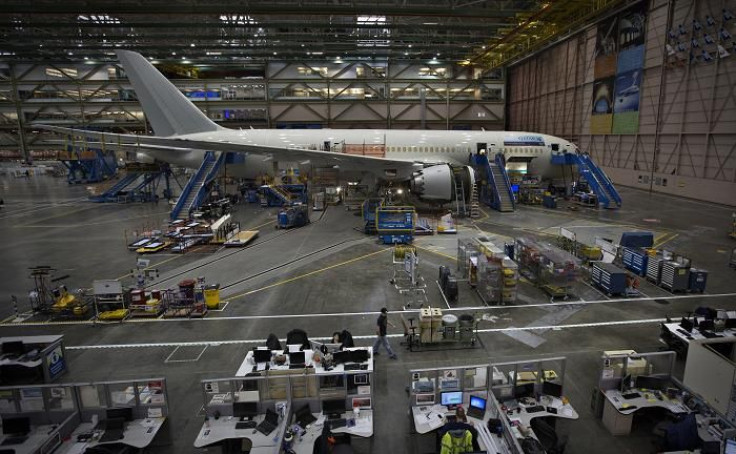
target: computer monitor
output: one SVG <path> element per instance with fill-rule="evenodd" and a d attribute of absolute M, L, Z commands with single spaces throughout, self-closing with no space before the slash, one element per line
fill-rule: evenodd
<path fill-rule="evenodd" d="M 299 351 L 297 352 L 293 352 L 289 353 L 289 363 L 292 364 L 305 364 L 305 360 L 306 356 L 304 351 Z"/>
<path fill-rule="evenodd" d="M 653 390 L 664 390 L 668 387 L 670 383 L 668 379 L 662 377 L 648 376 L 637 376 L 636 381 L 636 388 L 639 388 Z"/>
<path fill-rule="evenodd" d="M 632 382 L 633 376 L 630 374 L 628 374 L 622 378 L 621 385 L 620 387 L 622 391 L 624 391 L 632 387 Z"/>
<path fill-rule="evenodd" d="M 736 440 L 731 439 L 727 439 L 725 447 L 724 454 L 736 454 Z"/>
<path fill-rule="evenodd" d="M 463 391 L 450 391 L 448 392 L 441 392 L 441 405 L 448 407 L 450 409 L 455 409 L 458 405 L 462 405 L 463 399 Z"/>
<path fill-rule="evenodd" d="M 322 409 L 323 413 L 327 415 L 332 414 L 341 414 L 346 412 L 346 407 L 344 399 L 328 399 L 322 401 Z"/>
<path fill-rule="evenodd" d="M 714 331 L 715 327 L 714 321 L 712 320 L 704 320 L 699 323 L 699 325 L 698 329 L 702 331 Z"/>
<path fill-rule="evenodd" d="M 8 435 L 24 435 L 30 433 L 30 418 L 26 417 L 15 417 L 13 418 L 2 418 L 2 422 L 3 434 Z"/>
<path fill-rule="evenodd" d="M 470 398 L 469 407 L 476 408 L 482 411 L 485 411 L 486 407 L 487 400 L 481 397 L 477 396 L 472 396 L 471 394 Z"/>
<path fill-rule="evenodd" d="M 736 318 L 728 318 L 730 319 L 726 319 L 725 322 L 724 329 L 732 329 L 736 328 Z"/>
<path fill-rule="evenodd" d="M 703 441 L 700 450 L 701 454 L 721 454 L 721 444 L 720 440 L 710 440 L 708 441 Z"/>
<path fill-rule="evenodd" d="M 680 324 L 680 325 L 684 330 L 688 332 L 692 332 L 693 326 L 693 322 L 687 318 L 686 317 L 682 317 Z"/>
<path fill-rule="evenodd" d="M 108 409 L 106 412 L 106 419 L 118 418 L 122 418 L 126 421 L 133 421 L 133 408 L 129 407 L 119 408 Z"/>
<path fill-rule="evenodd" d="M 254 360 L 257 364 L 258 363 L 270 362 L 271 358 L 271 350 L 257 349 L 255 350 L 254 351 Z"/>
<path fill-rule="evenodd" d="M 553 382 L 545 381 L 542 388 L 542 394 L 557 397 L 559 398 L 562 397 L 562 385 Z"/>
<path fill-rule="evenodd" d="M 2 342 L 2 353 L 5 354 L 21 355 L 21 354 L 25 353 L 25 349 L 23 341 L 11 341 L 9 342 Z"/>
<path fill-rule="evenodd" d="M 240 418 L 252 418 L 258 415 L 258 402 L 234 402 L 232 407 L 233 411 L 233 416 Z"/>
<path fill-rule="evenodd" d="M 351 352 L 349 351 L 339 351 L 334 353 L 333 354 L 333 359 L 336 364 L 344 363 L 350 361 L 351 359 Z"/>
<path fill-rule="evenodd" d="M 530 397 L 534 397 L 534 383 L 529 383 L 525 384 L 516 386 L 514 392 L 515 398 Z"/>

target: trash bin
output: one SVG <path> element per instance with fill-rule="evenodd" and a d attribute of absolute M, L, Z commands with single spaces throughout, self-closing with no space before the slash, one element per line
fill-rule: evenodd
<path fill-rule="evenodd" d="M 220 303 L 219 284 L 205 286 L 204 291 L 204 297 L 205 303 L 208 309 L 218 309 Z"/>
<path fill-rule="evenodd" d="M 460 342 L 474 342 L 474 322 L 475 324 L 474 316 L 470 314 L 463 314 L 458 317 L 459 323 L 459 338 Z"/>

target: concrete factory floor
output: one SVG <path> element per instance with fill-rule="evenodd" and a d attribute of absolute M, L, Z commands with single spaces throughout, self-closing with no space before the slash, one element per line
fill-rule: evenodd
<path fill-rule="evenodd" d="M 119 278 L 131 285 L 127 272 L 135 266 L 136 255 L 125 248 L 137 231 L 162 225 L 168 214 L 166 203 L 139 205 L 102 205 L 85 202 L 86 189 L 49 177 L 14 179 L 2 177 L 0 195 L 6 202 L 0 213 L 0 231 L 3 268 L 0 278 L 1 317 L 0 336 L 64 333 L 70 371 L 62 381 L 105 380 L 165 376 L 168 381 L 171 439 L 150 453 L 195 453 L 192 442 L 202 424 L 200 379 L 232 377 L 248 350 L 274 332 L 283 339 L 291 328 L 303 328 L 311 338 L 327 337 L 337 330 L 350 329 L 359 345 L 371 345 L 378 310 L 388 306 L 391 320 L 400 327 L 400 318 L 414 316 L 412 311 L 401 311 L 406 301 L 390 283 L 392 271 L 390 250 L 359 231 L 363 219 L 339 206 L 312 215 L 312 224 L 299 230 L 274 230 L 275 209 L 262 209 L 254 205 L 239 206 L 235 216 L 244 229 L 257 228 L 262 232 L 249 248 L 211 253 L 160 254 L 149 257 L 161 275 L 151 287 L 171 287 L 184 278 L 206 277 L 209 283 L 220 282 L 227 307 L 202 319 L 170 319 L 103 325 L 82 321 L 69 324 L 47 323 L 41 316 L 15 323 L 10 295 L 18 296 L 20 312 L 29 310 L 27 295 L 34 282 L 28 278 L 28 266 L 51 265 L 69 288 L 90 287 L 93 279 Z M 521 284 L 517 306 L 486 307 L 466 283 L 460 286 L 460 302 L 451 305 L 453 313 L 487 314 L 479 327 L 481 341 L 474 349 L 409 352 L 400 347 L 401 329 L 389 329 L 399 361 L 390 361 L 385 354 L 376 358 L 374 379 L 375 435 L 372 440 L 353 439 L 358 453 L 433 453 L 435 437 L 410 435 L 407 392 L 410 369 L 562 356 L 567 357 L 565 392 L 581 416 L 578 421 L 557 420 L 558 431 L 570 435 L 566 453 L 652 453 L 651 434 L 643 429 L 627 437 L 612 437 L 591 413 L 590 402 L 602 350 L 632 349 L 643 352 L 659 350 L 659 323 L 667 316 L 677 317 L 702 305 L 736 310 L 736 272 L 728 266 L 728 255 L 736 243 L 727 237 L 733 209 L 621 188 L 624 207 L 618 210 L 553 210 L 521 206 L 516 212 L 502 214 L 485 208 L 483 218 L 463 225 L 457 236 L 433 236 L 416 238 L 429 304 L 447 309 L 435 283 L 438 266 L 446 265 L 455 270 L 456 240 L 484 233 L 502 237 L 530 236 L 552 240 L 564 226 L 583 238 L 604 237 L 618 239 L 622 230 L 654 230 L 657 244 L 691 258 L 695 267 L 709 269 L 707 295 L 673 295 L 648 283 L 641 283 L 642 299 L 610 298 L 585 283 L 577 283 L 568 304 L 548 305 L 550 298 L 527 282 Z M 200 358 L 196 362 L 164 362 L 183 343 L 200 343 L 177 350 L 180 358 Z M 511 327 L 556 327 L 521 331 Z"/>

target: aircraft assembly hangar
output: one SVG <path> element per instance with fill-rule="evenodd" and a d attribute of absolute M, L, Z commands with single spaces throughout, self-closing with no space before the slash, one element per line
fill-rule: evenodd
<path fill-rule="evenodd" d="M 0 8 L 0 334 L 0 453 L 541 453 L 736 453 L 736 0 L 397 0 L 151 1 L 5 0 Z"/>

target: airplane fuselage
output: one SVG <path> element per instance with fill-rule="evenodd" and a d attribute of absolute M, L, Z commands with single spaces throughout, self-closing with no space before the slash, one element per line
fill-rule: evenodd
<path fill-rule="evenodd" d="M 269 146 L 290 149 L 315 150 L 371 156 L 416 163 L 418 167 L 435 164 L 468 165 L 469 155 L 482 149 L 492 154 L 500 152 L 508 159 L 513 158 L 533 159 L 541 164 L 546 163 L 554 152 L 574 152 L 576 148 L 574 144 L 558 137 L 537 133 L 502 131 L 395 130 L 361 129 L 321 129 L 317 130 L 267 129 L 232 130 L 224 128 L 216 131 L 180 136 L 186 139 Z M 273 175 L 275 170 L 274 161 L 266 156 L 246 154 L 245 163 L 227 166 L 228 175 L 245 178 L 254 178 L 264 174 Z M 190 168 L 199 168 L 205 152 L 199 150 L 179 151 L 159 150 L 147 152 L 155 159 Z M 390 179 L 401 181 L 411 177 L 411 171 L 405 171 Z M 360 171 L 363 169 L 341 166 L 342 171 Z M 292 162 L 293 165 L 305 165 L 309 163 Z"/>

